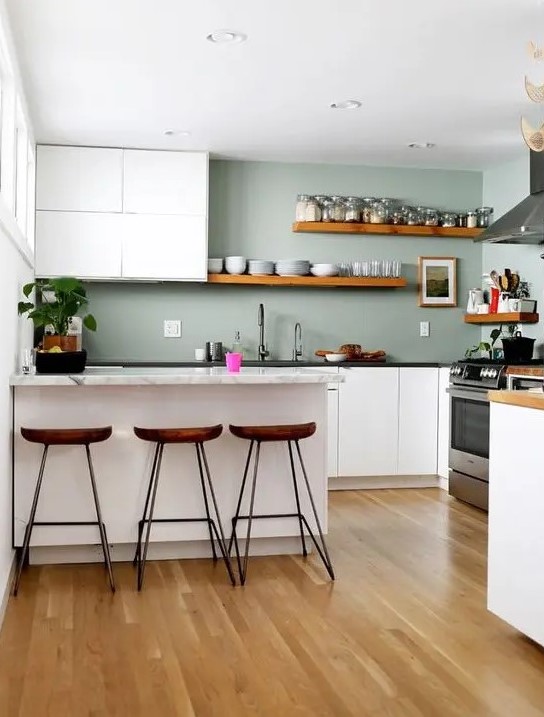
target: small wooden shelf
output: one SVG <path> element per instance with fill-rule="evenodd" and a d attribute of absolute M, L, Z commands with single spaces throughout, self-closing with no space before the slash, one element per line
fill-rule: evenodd
<path fill-rule="evenodd" d="M 524 323 L 538 323 L 539 319 L 539 313 L 527 313 L 511 312 L 509 313 L 472 314 L 465 314 L 464 319 L 465 323 L 477 324 Z"/>
<path fill-rule="evenodd" d="M 398 288 L 407 286 L 407 280 L 403 278 L 338 277 L 297 276 L 292 277 L 273 275 L 250 275 L 244 274 L 240 275 L 230 274 L 208 274 L 208 283 L 225 284 L 276 286 L 334 287 L 387 288 Z"/>
<path fill-rule="evenodd" d="M 396 225 L 351 223 L 319 222 L 295 222 L 292 226 L 292 232 L 321 233 L 370 234 L 380 234 L 404 236 L 428 236 L 432 237 L 473 239 L 479 236 L 484 230 L 480 229 L 472 229 L 456 227 L 451 228 L 443 227 Z"/>

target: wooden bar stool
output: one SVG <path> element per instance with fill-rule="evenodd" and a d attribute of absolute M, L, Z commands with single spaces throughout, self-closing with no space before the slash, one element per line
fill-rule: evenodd
<path fill-rule="evenodd" d="M 107 427 L 74 429 L 41 429 L 21 428 L 21 434 L 28 442 L 43 444 L 44 448 L 36 486 L 29 517 L 25 530 L 22 550 L 16 572 L 14 583 L 13 594 L 17 595 L 23 567 L 25 563 L 34 526 L 73 525 L 98 525 L 105 563 L 108 573 L 111 590 L 115 593 L 115 586 L 106 530 L 101 511 L 89 445 L 107 440 L 112 435 L 112 426 Z M 35 518 L 49 447 L 55 445 L 80 445 L 85 447 L 93 496 L 98 521 L 74 521 L 36 522 Z"/>
<path fill-rule="evenodd" d="M 152 522 L 207 522 L 214 563 L 218 560 L 214 540 L 215 536 L 230 579 L 233 586 L 236 584 L 229 557 L 226 548 L 226 542 L 204 446 L 205 442 L 218 438 L 224 428 L 221 424 L 210 427 L 168 428 L 144 428 L 134 427 L 134 432 L 139 439 L 156 443 L 149 484 L 146 497 L 143 516 L 138 525 L 138 540 L 133 564 L 138 566 L 138 591 L 142 588 Z M 197 518 L 154 518 L 154 510 L 163 453 L 165 444 L 188 444 L 193 443 L 195 447 L 206 516 Z M 217 522 L 211 517 L 208 495 L 204 478 L 204 471 L 206 478 Z M 143 529 L 147 522 L 145 542 L 142 555 L 142 541 Z"/>
<path fill-rule="evenodd" d="M 304 528 L 305 527 L 319 554 L 331 579 L 335 579 L 333 569 L 322 530 L 298 441 L 314 435 L 317 425 L 313 422 L 303 424 L 259 426 L 229 426 L 231 433 L 240 438 L 250 441 L 248 453 L 235 515 L 232 520 L 232 532 L 228 548 L 229 556 L 234 543 L 241 585 L 245 584 L 247 572 L 252 519 L 290 517 L 298 518 L 299 524 L 303 556 L 307 556 Z M 297 513 L 267 514 L 253 515 L 254 503 L 260 454 L 261 442 L 287 442 Z M 293 455 L 293 443 L 297 452 L 304 480 L 319 534 L 321 545 L 317 542 L 305 516 L 301 513 L 300 497 Z M 256 449 L 248 515 L 239 515 L 253 451 L 256 443 Z M 248 520 L 244 560 L 242 566 L 236 530 L 238 520 Z"/>

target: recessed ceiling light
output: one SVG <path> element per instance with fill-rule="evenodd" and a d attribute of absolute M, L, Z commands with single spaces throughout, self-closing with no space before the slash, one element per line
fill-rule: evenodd
<path fill-rule="evenodd" d="M 247 40 L 247 36 L 245 34 L 230 30 L 217 30 L 207 35 L 206 39 L 211 42 L 217 44 L 234 44 L 241 43 Z"/>
<path fill-rule="evenodd" d="M 419 142 L 408 143 L 408 147 L 412 149 L 433 149 L 436 145 L 433 143 L 427 142 L 423 143 Z"/>
<path fill-rule="evenodd" d="M 335 109 L 340 109 L 351 110 L 360 108 L 362 106 L 362 102 L 352 99 L 342 101 L 338 102 L 333 102 L 330 104 L 330 108 Z"/>
<path fill-rule="evenodd" d="M 189 131 L 183 130 L 169 129 L 165 129 L 162 133 L 166 136 L 172 136 L 185 137 L 190 136 L 191 133 Z"/>

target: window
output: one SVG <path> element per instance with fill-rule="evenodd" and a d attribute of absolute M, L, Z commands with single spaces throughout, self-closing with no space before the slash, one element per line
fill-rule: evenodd
<path fill-rule="evenodd" d="M 28 188 L 29 152 L 28 132 L 27 130 L 23 112 L 19 102 L 17 102 L 16 115 L 16 124 L 15 129 L 16 133 L 15 156 L 15 216 L 18 224 L 23 234 L 26 234 L 28 215 Z"/>

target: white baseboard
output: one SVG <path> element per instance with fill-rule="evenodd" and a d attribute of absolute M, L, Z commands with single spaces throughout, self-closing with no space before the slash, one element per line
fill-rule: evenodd
<path fill-rule="evenodd" d="M 0 628 L 2 627 L 6 612 L 8 603 L 11 593 L 11 589 L 13 581 L 16 564 L 15 555 L 15 551 L 13 551 L 12 559 L 6 583 L 3 588 L 1 597 L 0 602 Z"/>
<path fill-rule="evenodd" d="M 30 564 L 35 565 L 79 563 L 98 563 L 103 561 L 102 549 L 100 545 L 41 546 L 30 548 L 29 555 Z M 148 559 L 153 560 L 185 559 L 196 558 L 208 558 L 211 554 L 209 541 L 185 541 L 183 542 L 157 542 L 149 544 Z M 262 556 L 267 555 L 299 554 L 300 550 L 300 537 L 287 537 L 261 538 L 251 538 L 250 555 Z M 110 546 L 110 550 L 112 562 L 131 562 L 134 556 L 135 544 L 115 544 Z M 245 540 L 239 539 L 240 551 L 244 548 Z"/>
<path fill-rule="evenodd" d="M 329 491 L 338 490 L 388 489 L 397 488 L 414 488 L 439 487 L 439 477 L 435 474 L 427 475 L 413 475 L 373 476 L 349 477 L 335 477 L 329 478 L 328 486 Z"/>
<path fill-rule="evenodd" d="M 449 480 L 447 477 L 439 476 L 439 487 L 444 490 L 448 492 L 449 490 Z"/>

